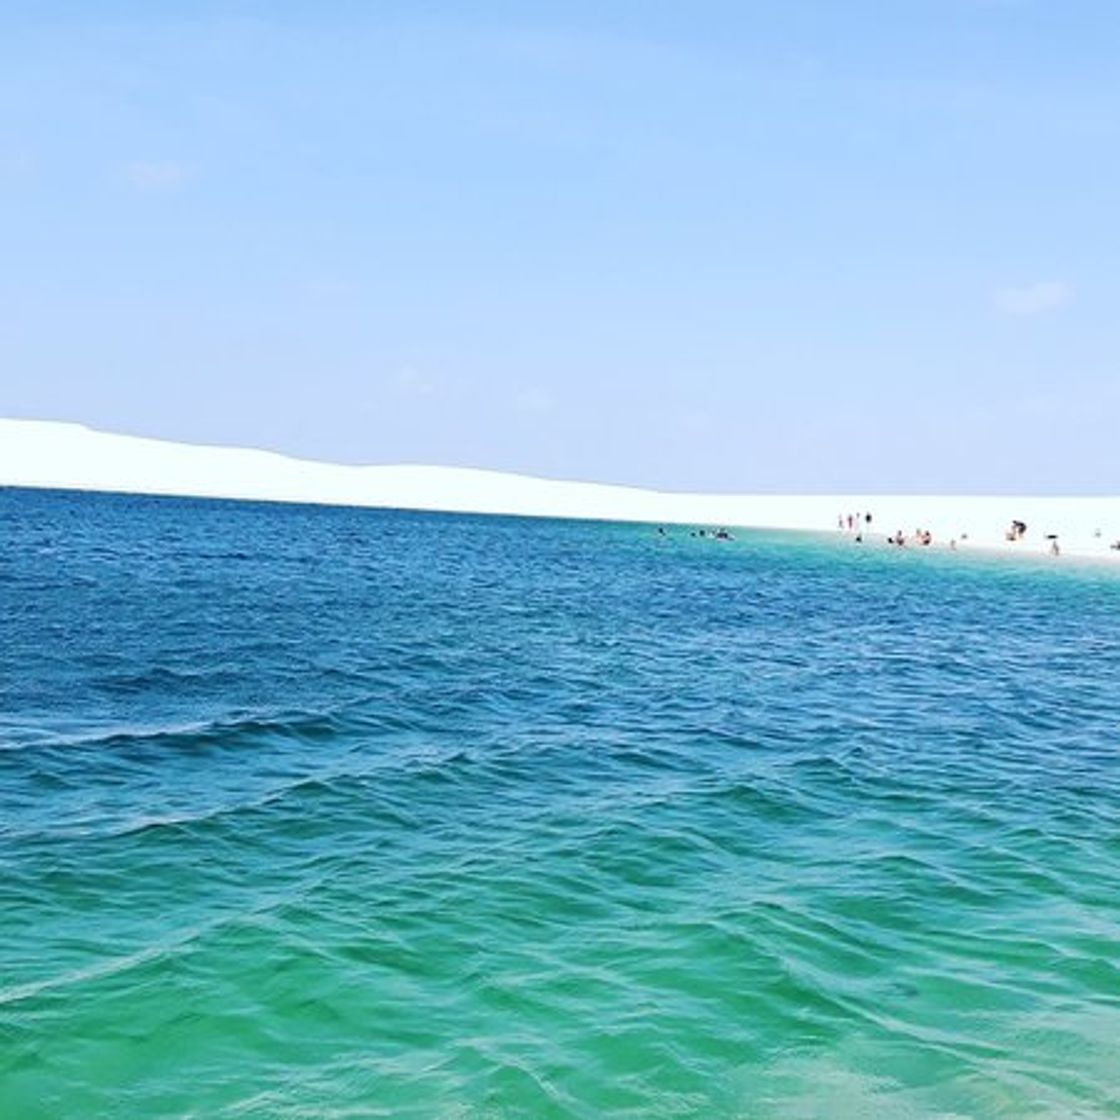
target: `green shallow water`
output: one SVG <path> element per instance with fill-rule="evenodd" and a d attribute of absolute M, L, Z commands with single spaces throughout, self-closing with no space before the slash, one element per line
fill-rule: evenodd
<path fill-rule="evenodd" d="M 0 1116 L 442 1117 L 1099 1116 L 1120 1114 L 1120 580 L 1102 570 L 860 549 L 828 539 L 752 532 L 726 544 L 641 527 L 0 491 L 0 1096 Z"/>

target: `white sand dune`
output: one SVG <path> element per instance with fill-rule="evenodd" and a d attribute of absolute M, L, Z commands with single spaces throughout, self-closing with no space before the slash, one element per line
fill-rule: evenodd
<path fill-rule="evenodd" d="M 0 485 L 466 512 L 614 520 L 704 526 L 756 527 L 836 532 L 839 515 L 872 512 L 873 522 L 864 540 L 879 543 L 899 529 L 909 538 L 918 527 L 931 531 L 936 548 L 955 541 L 959 549 L 993 548 L 1047 554 L 1056 534 L 1063 555 L 1093 556 L 1120 562 L 1120 552 L 1108 546 L 1120 540 L 1120 497 L 939 496 L 923 495 L 734 495 L 673 493 L 590 483 L 555 481 L 482 470 L 425 466 L 351 466 L 299 460 L 260 450 L 190 445 L 100 432 L 70 423 L 0 419 Z M 1013 518 L 1029 526 L 1024 540 L 1008 543 L 1003 534 Z"/>

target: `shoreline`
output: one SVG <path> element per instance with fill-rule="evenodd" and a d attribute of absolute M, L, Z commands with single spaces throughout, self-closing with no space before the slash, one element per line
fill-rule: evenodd
<path fill-rule="evenodd" d="M 295 459 L 271 451 L 187 444 L 101 432 L 73 423 L 0 419 L 0 486 L 429 511 L 580 519 L 695 527 L 807 531 L 855 540 L 857 513 L 867 547 L 884 548 L 887 537 L 901 531 L 907 550 L 949 552 L 985 552 L 1058 559 L 1065 556 L 1120 563 L 1120 550 L 1109 547 L 1120 540 L 1120 497 L 1065 497 L 865 494 L 791 495 L 688 494 L 597 483 L 559 481 L 471 468 L 390 465 L 354 466 Z M 1008 541 L 1005 536 L 1013 520 L 1027 524 L 1023 540 Z M 919 528 L 932 534 L 928 546 L 914 543 Z M 1052 538 L 1056 539 L 1061 556 L 1051 558 Z"/>

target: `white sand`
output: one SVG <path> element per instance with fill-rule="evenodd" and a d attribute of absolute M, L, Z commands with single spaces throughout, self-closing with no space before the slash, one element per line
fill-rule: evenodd
<path fill-rule="evenodd" d="M 1049 554 L 1048 534 L 1057 534 L 1063 556 L 1092 556 L 1120 562 L 1120 552 L 1108 547 L 1120 539 L 1120 497 L 825 495 L 716 495 L 672 493 L 588 483 L 554 481 L 481 470 L 418 466 L 348 466 L 298 460 L 259 450 L 189 445 L 97 432 L 76 424 L 0 419 L 0 485 L 451 511 L 616 520 L 700 526 L 759 527 L 837 532 L 837 516 L 871 511 L 874 520 L 865 541 L 881 545 L 886 535 L 900 529 L 909 538 L 918 527 L 931 531 L 936 548 L 955 540 L 959 549 L 994 548 L 1017 552 Z M 1028 523 L 1026 539 L 1008 544 L 1003 535 L 1013 517 Z"/>

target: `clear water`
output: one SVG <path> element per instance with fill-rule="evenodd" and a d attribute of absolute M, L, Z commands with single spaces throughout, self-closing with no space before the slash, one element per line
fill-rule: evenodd
<path fill-rule="evenodd" d="M 1120 580 L 1101 570 L 909 553 L 791 535 L 744 533 L 733 543 L 656 535 L 647 527 L 6 491 L 0 509 L 0 1117 L 634 1117 L 1101 1116 L 1120 1110 Z"/>

